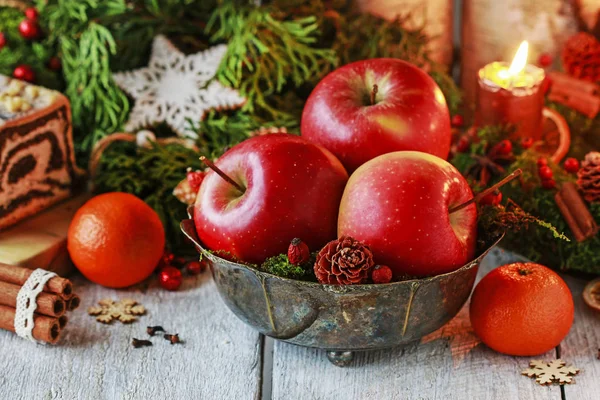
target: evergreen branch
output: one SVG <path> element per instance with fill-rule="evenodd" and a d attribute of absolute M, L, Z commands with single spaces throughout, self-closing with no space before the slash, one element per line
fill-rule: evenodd
<path fill-rule="evenodd" d="M 219 80 L 228 86 L 237 87 L 248 100 L 243 110 L 249 112 L 264 110 L 271 116 L 280 117 L 283 113 L 272 105 L 268 100 L 269 96 L 282 92 L 288 83 L 298 87 L 320 73 L 323 62 L 332 66 L 336 66 L 337 60 L 333 50 L 317 48 L 318 26 L 314 17 L 285 20 L 277 20 L 269 7 L 240 7 L 231 2 L 224 2 L 216 9 L 207 24 L 205 32 L 210 33 L 212 42 L 228 42 L 228 51 L 217 75 Z"/>

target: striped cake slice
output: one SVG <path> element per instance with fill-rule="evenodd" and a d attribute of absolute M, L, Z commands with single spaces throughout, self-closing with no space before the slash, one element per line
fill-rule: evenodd
<path fill-rule="evenodd" d="M 0 75 L 0 229 L 5 228 L 58 202 L 71 196 L 75 187 L 80 183 L 84 174 L 75 164 L 69 101 L 61 93 Z"/>

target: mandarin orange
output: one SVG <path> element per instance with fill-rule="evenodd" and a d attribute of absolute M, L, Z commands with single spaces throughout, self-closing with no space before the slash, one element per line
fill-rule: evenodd
<path fill-rule="evenodd" d="M 557 346 L 569 331 L 574 319 L 574 304 L 570 290 L 561 277 L 549 268 L 533 263 L 515 263 L 499 267 L 486 275 L 476 287 L 471 298 L 470 311 L 471 324 L 478 337 L 489 347 L 498 352 L 516 356 L 531 356 L 543 354 Z"/>
<path fill-rule="evenodd" d="M 140 282 L 149 276 L 157 265 L 163 253 L 165 244 L 165 234 L 163 226 L 156 212 L 142 200 L 130 194 L 116 192 L 99 195 L 86 202 L 75 214 L 68 231 L 68 250 L 72 260 L 81 273 L 91 281 L 107 287 L 117 288 L 126 287 Z"/>

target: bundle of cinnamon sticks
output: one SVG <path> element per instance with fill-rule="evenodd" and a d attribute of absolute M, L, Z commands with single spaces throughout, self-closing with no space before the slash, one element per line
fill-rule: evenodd
<path fill-rule="evenodd" d="M 37 307 L 34 317 L 34 327 L 31 335 L 37 340 L 53 344 L 58 341 L 69 319 L 64 313 L 74 310 L 79 306 L 80 298 L 73 291 L 73 286 L 70 280 L 56 276 L 49 280 L 37 298 Z M 14 323 L 18 293 L 33 271 L 22 267 L 18 267 L 0 263 L 0 329 L 15 331 Z"/>
<path fill-rule="evenodd" d="M 560 103 L 581 113 L 592 119 L 596 117 L 600 111 L 600 88 L 596 83 L 581 80 L 560 72 L 552 71 L 548 75 L 552 83 L 548 99 L 555 102 Z"/>

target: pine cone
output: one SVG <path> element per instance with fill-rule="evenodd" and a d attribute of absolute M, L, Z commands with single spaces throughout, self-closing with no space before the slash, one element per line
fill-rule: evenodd
<path fill-rule="evenodd" d="M 600 152 L 590 152 L 585 157 L 578 172 L 578 179 L 577 183 L 586 201 L 591 203 L 596 202 L 600 202 Z"/>
<path fill-rule="evenodd" d="M 579 79 L 595 82 L 600 81 L 600 42 L 591 34 L 583 32 L 579 32 L 568 39 L 565 44 L 562 53 L 563 67 L 567 73 Z"/>
<path fill-rule="evenodd" d="M 340 284 L 344 285 L 365 283 L 368 279 L 374 264 L 372 252 L 368 246 L 348 236 L 344 236 L 336 240 L 330 242 L 318 253 L 314 267 L 315 274 L 319 282 L 323 284 Z"/>

